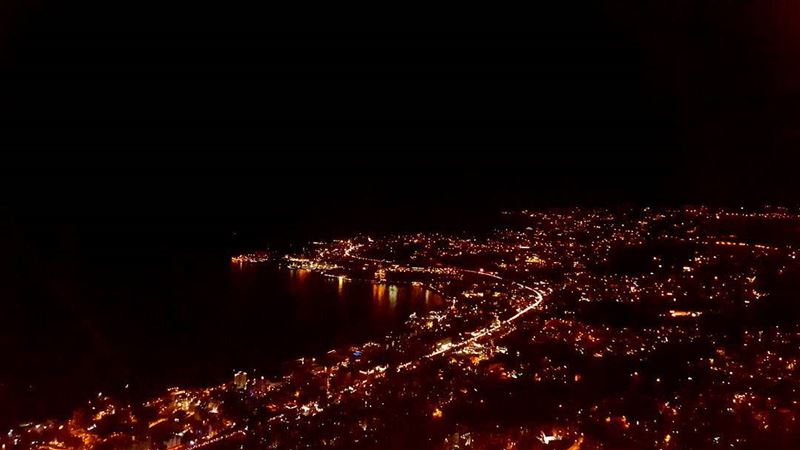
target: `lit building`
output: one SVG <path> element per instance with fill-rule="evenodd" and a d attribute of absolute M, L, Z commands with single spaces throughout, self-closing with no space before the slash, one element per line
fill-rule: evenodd
<path fill-rule="evenodd" d="M 267 379 L 262 376 L 255 381 L 255 391 L 260 394 L 265 394 L 281 385 L 281 382 L 277 382 Z"/>
<path fill-rule="evenodd" d="M 247 385 L 247 379 L 248 381 L 247 373 L 243 371 L 237 371 L 234 375 L 233 383 L 236 388 L 240 390 L 246 389 Z"/>

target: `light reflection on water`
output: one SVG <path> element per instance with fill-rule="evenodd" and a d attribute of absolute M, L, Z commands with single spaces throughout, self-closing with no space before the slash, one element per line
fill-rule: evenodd
<path fill-rule="evenodd" d="M 331 306 L 323 300 L 329 297 L 324 286 L 328 286 L 338 300 L 338 313 L 346 315 L 354 314 L 354 308 L 368 313 L 372 321 L 401 323 L 408 314 L 441 306 L 445 302 L 439 295 L 418 284 L 391 284 L 360 280 L 352 280 L 344 276 L 325 276 L 319 273 L 303 269 L 288 269 L 292 291 L 299 295 L 303 304 L 307 307 L 327 308 Z M 333 315 L 330 320 L 338 318 Z M 365 304 L 366 299 L 372 300 Z"/>
<path fill-rule="evenodd" d="M 398 300 L 403 301 L 408 301 L 416 304 L 419 299 L 421 292 L 415 287 L 403 287 L 402 291 L 397 285 L 372 282 L 372 297 L 375 305 L 392 310 L 396 309 L 398 304 Z M 428 303 L 427 299 L 423 304 L 427 307 Z"/>
<path fill-rule="evenodd" d="M 243 287 L 241 309 L 237 314 L 249 315 L 281 314 L 283 318 L 281 325 L 301 330 L 295 338 L 304 340 L 312 338 L 327 350 L 334 343 L 354 343 L 379 337 L 402 326 L 411 313 L 419 313 L 442 306 L 445 302 L 439 295 L 418 284 L 391 284 L 349 278 L 345 276 L 328 276 L 312 271 L 300 269 L 280 269 L 274 266 L 246 267 L 234 276 Z M 255 284 L 247 285 L 243 280 L 250 280 Z M 273 303 L 280 298 L 280 304 Z M 264 303 L 263 299 L 272 300 Z M 263 312 L 258 308 L 266 308 Z"/>
<path fill-rule="evenodd" d="M 381 283 L 373 283 L 372 288 L 372 297 L 376 304 L 380 305 L 384 303 L 386 285 Z"/>

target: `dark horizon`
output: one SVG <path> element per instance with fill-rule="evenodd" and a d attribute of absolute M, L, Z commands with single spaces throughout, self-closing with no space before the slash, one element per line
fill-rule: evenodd
<path fill-rule="evenodd" d="M 521 152 L 497 151 L 474 154 L 411 153 L 391 152 L 362 153 L 308 152 L 284 148 L 269 153 L 249 152 L 126 152 L 39 152 L 11 155 L 3 169 L 2 188 L 10 194 L 0 201 L 0 221 L 6 225 L 8 242 L 15 241 L 14 230 L 37 230 L 46 246 L 56 242 L 75 253 L 100 251 L 108 253 L 145 248 L 203 253 L 203 247 L 220 257 L 270 246 L 299 245 L 309 240 L 338 237 L 355 233 L 450 230 L 491 223 L 503 209 L 587 207 L 668 206 L 698 205 L 755 208 L 767 205 L 798 207 L 798 186 L 773 176 L 768 183 L 757 174 L 749 177 L 742 172 L 709 167 L 707 174 L 694 178 L 674 160 L 663 166 L 647 160 L 632 161 L 619 154 L 613 159 L 584 152 L 550 154 L 549 159 Z"/>

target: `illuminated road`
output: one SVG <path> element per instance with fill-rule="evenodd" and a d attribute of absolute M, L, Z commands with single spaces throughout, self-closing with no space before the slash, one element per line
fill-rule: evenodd
<path fill-rule="evenodd" d="M 453 345 L 445 346 L 419 358 L 418 360 L 405 362 L 397 366 L 398 371 L 408 368 L 410 365 L 423 359 L 430 359 L 468 345 L 475 342 L 480 339 L 508 326 L 527 313 L 539 307 L 544 299 L 544 294 L 539 290 L 518 282 L 510 282 L 513 284 L 532 293 L 535 299 L 532 303 L 522 309 L 517 311 L 514 315 L 494 326 L 479 331 L 477 330 L 471 333 L 472 337 Z M 345 256 L 353 259 L 388 264 L 393 263 L 390 261 L 373 259 L 362 257 L 353 252 L 358 247 L 350 245 L 344 252 Z M 479 271 L 459 268 L 454 269 L 465 273 L 492 278 L 501 281 L 506 281 L 504 278 L 498 275 L 480 270 Z"/>
<path fill-rule="evenodd" d="M 194 445 L 190 445 L 182 448 L 186 450 L 194 450 L 206 447 L 226 440 L 238 436 L 245 436 L 246 432 L 243 430 L 236 430 L 225 434 L 221 434 L 209 439 L 205 440 Z"/>
<path fill-rule="evenodd" d="M 498 324 L 481 331 L 472 332 L 472 337 L 453 345 L 445 346 L 433 352 L 422 357 L 423 358 L 431 358 L 465 346 L 475 342 L 479 339 L 495 332 L 509 325 L 530 311 L 538 308 L 544 300 L 544 296 L 541 291 L 517 282 L 511 282 L 514 284 L 533 293 L 535 300 L 526 307 L 520 310 L 512 316 Z M 465 269 L 460 269 L 461 271 L 489 277 L 500 280 L 504 280 L 503 278 L 494 274 L 484 272 Z M 398 369 L 407 367 L 408 363 L 403 363 Z"/>
<path fill-rule="evenodd" d="M 511 281 L 512 284 L 531 293 L 534 300 L 525 307 L 517 311 L 511 316 L 488 328 L 472 331 L 471 337 L 456 344 L 443 347 L 413 360 L 400 364 L 396 368 L 397 372 L 407 369 L 416 363 L 431 359 L 469 345 L 484 337 L 489 336 L 500 330 L 505 329 L 527 313 L 540 307 L 545 298 L 542 291 L 518 282 Z M 327 393 L 327 399 L 331 405 L 340 403 L 344 397 L 363 389 L 367 389 L 376 378 L 375 373 L 383 374 L 387 367 L 379 365 L 365 371 L 370 376 L 335 392 Z M 296 405 L 266 420 L 272 422 L 286 419 L 288 415 L 315 415 L 325 410 L 316 402 L 312 401 L 300 406 Z M 380 260 L 362 257 L 354 254 L 355 246 L 351 246 L 346 249 L 344 253 L 348 258 L 385 264 L 395 264 L 390 261 Z M 492 273 L 467 269 L 453 268 L 463 273 L 486 277 L 501 281 L 508 281 L 502 277 Z"/>

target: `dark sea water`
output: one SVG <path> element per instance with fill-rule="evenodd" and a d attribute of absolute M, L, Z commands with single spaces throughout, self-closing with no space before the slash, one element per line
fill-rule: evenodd
<path fill-rule="evenodd" d="M 410 313 L 440 306 L 442 298 L 419 287 L 386 285 L 326 277 L 316 273 L 267 265 L 238 267 L 221 258 L 195 260 L 158 254 L 69 264 L 47 265 L 39 278 L 30 276 L 29 270 L 1 290 L 5 297 L 0 306 L 0 346 L 4 353 L 0 374 L 0 427 L 32 420 L 64 417 L 96 392 L 108 392 L 137 401 L 158 393 L 171 386 L 200 386 L 228 381 L 235 369 L 242 368 L 277 374 L 283 362 L 304 355 L 320 354 L 338 345 L 360 343 L 399 328 Z"/>

